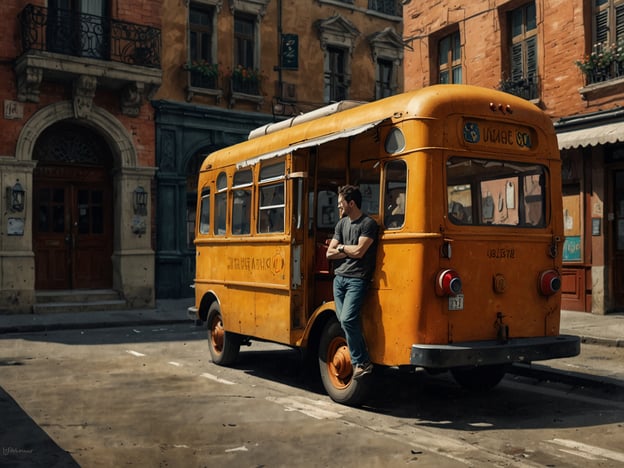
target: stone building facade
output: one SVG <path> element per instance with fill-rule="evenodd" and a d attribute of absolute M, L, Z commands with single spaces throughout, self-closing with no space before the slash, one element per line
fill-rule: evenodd
<path fill-rule="evenodd" d="M 277 121 L 344 99 L 369 101 L 403 91 L 402 2 L 394 0 L 190 0 L 163 0 L 163 83 L 154 99 L 156 131 L 156 252 L 156 293 L 159 298 L 192 297 L 195 266 L 195 251 L 193 242 L 197 173 L 201 161 L 212 151 L 245 140 L 251 130 L 269 122 Z"/>
<path fill-rule="evenodd" d="M 624 114 L 621 109 L 624 96 L 624 0 L 603 0 L 596 2 L 577 0 L 486 0 L 465 1 L 431 0 L 422 2 L 404 1 L 404 39 L 408 48 L 405 55 L 405 88 L 412 89 L 442 82 L 471 84 L 500 89 L 523 97 L 543 109 L 552 119 L 557 130 L 563 166 L 563 186 L 565 229 L 565 240 L 562 296 L 563 308 L 600 314 L 624 309 Z"/>
<path fill-rule="evenodd" d="M 152 241 L 152 200 L 155 169 L 154 149 L 155 143 L 154 110 L 149 102 L 162 82 L 161 59 L 161 1 L 124 2 L 119 0 L 95 0 L 88 2 L 72 2 L 68 0 L 29 1 L 7 0 L 3 4 L 0 34 L 0 76 L 3 111 L 0 138 L 0 179 L 3 208 L 0 231 L 0 313 L 29 312 L 36 308 L 39 294 L 44 291 L 112 291 L 124 307 L 149 307 L 154 305 L 154 251 Z"/>

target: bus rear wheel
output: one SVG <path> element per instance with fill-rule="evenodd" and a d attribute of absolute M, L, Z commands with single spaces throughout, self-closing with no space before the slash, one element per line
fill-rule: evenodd
<path fill-rule="evenodd" d="M 477 367 L 464 367 L 451 369 L 451 373 L 455 381 L 462 387 L 472 391 L 486 391 L 491 389 L 498 385 L 506 373 L 507 367 L 505 364 L 499 364 L 497 365 L 489 365 Z"/>
<path fill-rule="evenodd" d="M 212 360 L 216 364 L 226 366 L 233 364 L 237 359 L 240 349 L 241 342 L 240 335 L 225 331 L 222 316 L 218 303 L 213 303 L 210 308 L 207 315 L 208 333 L 208 345 Z"/>
<path fill-rule="evenodd" d="M 340 324 L 332 319 L 324 328 L 319 345 L 319 366 L 322 383 L 328 394 L 335 402 L 351 406 L 357 406 L 365 399 L 372 384 L 372 375 L 367 375 L 357 380 L 352 378 L 353 369 L 345 336 Z"/>

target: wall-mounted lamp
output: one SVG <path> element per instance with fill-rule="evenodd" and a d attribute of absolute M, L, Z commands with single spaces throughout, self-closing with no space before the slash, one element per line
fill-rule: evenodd
<path fill-rule="evenodd" d="M 148 194 L 142 186 L 138 186 L 133 193 L 133 201 L 134 213 L 137 215 L 143 215 L 143 216 L 147 215 L 147 208 Z"/>
<path fill-rule="evenodd" d="M 15 184 L 11 187 L 7 187 L 6 191 L 7 193 L 7 202 L 9 210 L 13 212 L 21 212 L 24 210 L 25 202 L 25 191 L 18 179 Z"/>

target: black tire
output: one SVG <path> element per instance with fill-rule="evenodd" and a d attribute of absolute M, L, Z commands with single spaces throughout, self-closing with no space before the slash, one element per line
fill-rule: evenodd
<path fill-rule="evenodd" d="M 486 391 L 491 389 L 498 385 L 504 376 L 508 367 L 504 364 L 490 365 L 476 367 L 463 367 L 451 369 L 451 373 L 455 381 L 462 387 L 471 391 Z"/>
<path fill-rule="evenodd" d="M 223 324 L 222 316 L 219 305 L 216 302 L 211 305 L 207 315 L 208 345 L 213 363 L 223 366 L 228 366 L 234 363 L 237 359 L 240 350 L 241 342 L 241 336 L 237 334 L 225 331 Z"/>
<path fill-rule="evenodd" d="M 357 380 L 352 379 L 353 369 L 344 333 L 339 323 L 334 319 L 326 324 L 320 339 L 318 358 L 321 379 L 324 387 L 329 396 L 337 403 L 352 406 L 359 406 L 368 395 L 373 382 L 372 375 L 366 375 Z"/>

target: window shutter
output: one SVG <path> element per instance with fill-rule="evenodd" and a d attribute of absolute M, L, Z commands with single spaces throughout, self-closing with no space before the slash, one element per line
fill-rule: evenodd
<path fill-rule="evenodd" d="M 526 41 L 527 55 L 527 64 L 526 77 L 533 77 L 537 75 L 537 37 L 532 37 Z"/>
<path fill-rule="evenodd" d="M 624 41 L 624 5 L 616 6 L 616 33 L 615 42 L 619 44 L 620 42 Z"/>
<path fill-rule="evenodd" d="M 511 51 L 511 80 L 516 81 L 522 79 L 523 75 L 522 56 L 522 43 L 512 44 Z"/>
<path fill-rule="evenodd" d="M 596 42 L 599 43 L 608 41 L 608 35 L 609 29 L 608 22 L 609 24 L 608 17 L 608 10 L 604 10 L 596 14 Z"/>

